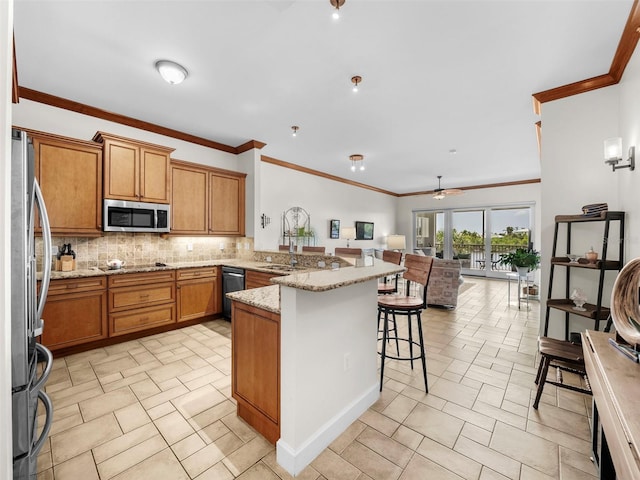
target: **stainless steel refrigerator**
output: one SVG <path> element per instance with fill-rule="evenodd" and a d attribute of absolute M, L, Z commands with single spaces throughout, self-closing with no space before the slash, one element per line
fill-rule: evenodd
<path fill-rule="evenodd" d="M 36 479 L 37 457 L 48 435 L 51 426 L 53 411 L 51 402 L 43 389 L 52 367 L 53 357 L 49 350 L 36 342 L 43 329 L 42 315 L 48 289 L 51 270 L 51 235 L 45 205 L 35 175 L 34 155 L 33 146 L 25 131 L 12 130 L 11 185 L 11 295 L 12 415 L 13 449 L 13 479 Z M 39 294 L 37 286 L 34 230 L 36 225 L 35 215 L 39 215 L 43 241 L 43 271 Z M 44 425 L 38 428 L 38 410 L 41 404 L 45 409 Z"/>

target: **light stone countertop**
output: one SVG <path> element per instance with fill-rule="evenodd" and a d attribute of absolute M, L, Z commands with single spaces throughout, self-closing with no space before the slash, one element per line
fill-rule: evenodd
<path fill-rule="evenodd" d="M 277 284 L 272 286 L 262 287 L 246 290 L 228 293 L 225 295 L 232 300 L 265 310 L 276 314 L 280 314 L 280 288 Z"/>

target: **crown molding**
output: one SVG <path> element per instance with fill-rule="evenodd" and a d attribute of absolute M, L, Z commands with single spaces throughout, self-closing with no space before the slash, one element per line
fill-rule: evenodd
<path fill-rule="evenodd" d="M 634 0 L 633 4 L 611 65 L 608 73 L 562 86 L 532 94 L 533 100 L 534 114 L 540 115 L 541 111 L 541 104 L 547 102 L 560 99 L 616 84 L 620 82 L 626 67 L 635 49 L 640 37 L 640 0 Z"/>
<path fill-rule="evenodd" d="M 515 186 L 529 184 L 540 183 L 542 179 L 538 178 L 534 178 L 536 179 L 531 179 L 507 182 L 474 185 L 472 186 L 456 187 L 457 189 L 466 191 L 467 190 L 473 190 L 489 188 L 493 188 Z M 431 195 L 435 193 L 435 190 L 429 190 L 427 191 L 423 191 L 406 193 L 396 194 L 396 196 L 401 197 L 411 196 L 426 195 Z"/>

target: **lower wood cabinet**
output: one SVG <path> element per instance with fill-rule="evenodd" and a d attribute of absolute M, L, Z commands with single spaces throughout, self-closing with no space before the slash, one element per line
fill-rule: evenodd
<path fill-rule="evenodd" d="M 280 315 L 234 301 L 232 305 L 232 396 L 237 402 L 237 414 L 264 436 L 269 442 L 274 443 L 280 438 Z"/>
<path fill-rule="evenodd" d="M 51 281 L 43 314 L 44 324 L 42 339 L 42 343 L 52 351 L 93 341 L 108 338 L 107 319 L 107 282 L 105 276 L 87 278 L 56 280 Z"/>
<path fill-rule="evenodd" d="M 184 321 L 200 318 L 209 315 L 220 313 L 222 309 L 220 278 L 221 280 L 220 267 L 212 266 L 213 267 L 191 268 L 178 270 L 176 279 L 177 295 L 177 322 Z"/>
<path fill-rule="evenodd" d="M 109 327 L 111 337 L 147 329 L 176 322 L 175 307 L 175 271 L 170 271 L 164 271 L 111 275 L 108 280 L 109 290 Z"/>
<path fill-rule="evenodd" d="M 274 285 L 270 281 L 270 279 L 282 275 L 271 273 L 262 272 L 251 270 L 246 270 L 245 275 L 245 289 L 249 289 L 256 288 Z"/>

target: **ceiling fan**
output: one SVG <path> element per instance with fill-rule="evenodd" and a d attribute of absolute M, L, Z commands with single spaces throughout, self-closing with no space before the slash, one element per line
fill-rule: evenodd
<path fill-rule="evenodd" d="M 455 195 L 459 195 L 465 193 L 460 189 L 445 189 L 441 187 L 441 180 L 442 176 L 438 174 L 438 188 L 433 191 L 433 198 L 437 200 L 441 200 L 448 196 Z"/>

